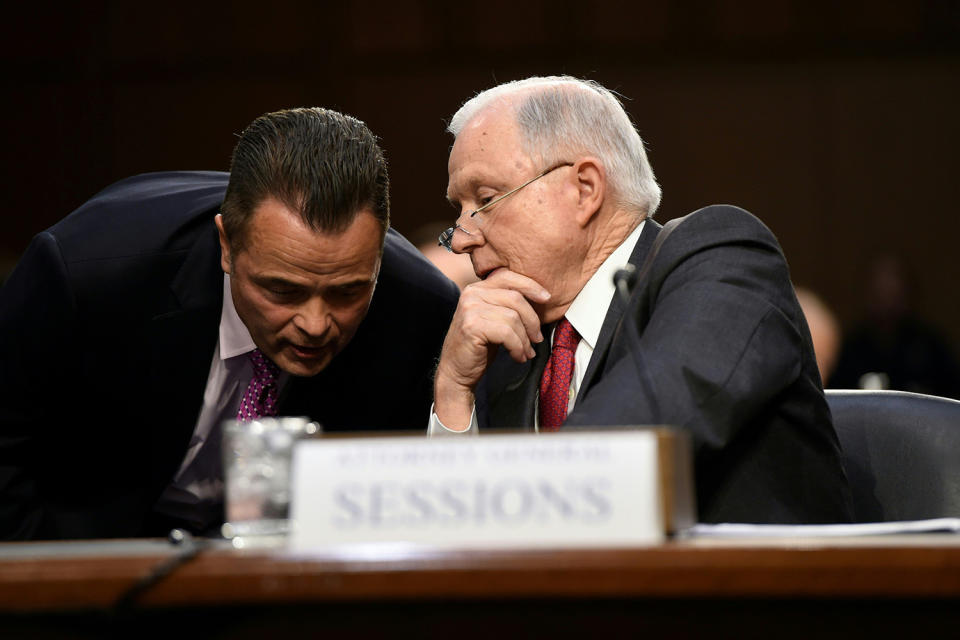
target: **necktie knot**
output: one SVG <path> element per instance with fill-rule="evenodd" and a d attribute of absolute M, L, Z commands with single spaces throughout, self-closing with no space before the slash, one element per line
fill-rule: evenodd
<path fill-rule="evenodd" d="M 280 372 L 279 367 L 268 358 L 259 349 L 255 349 L 248 355 L 253 369 L 253 376 L 241 401 L 237 416 L 237 420 L 248 421 L 267 416 L 274 416 L 278 413 L 277 409 L 278 390 L 276 382 Z"/>
<path fill-rule="evenodd" d="M 562 349 L 570 351 L 575 351 L 580 340 L 580 336 L 571 323 L 564 316 L 557 324 L 554 336 L 553 350 Z"/>
<path fill-rule="evenodd" d="M 250 352 L 249 358 L 253 366 L 254 378 L 266 385 L 275 383 L 280 371 L 279 367 L 266 357 L 261 350 L 257 348 Z"/>

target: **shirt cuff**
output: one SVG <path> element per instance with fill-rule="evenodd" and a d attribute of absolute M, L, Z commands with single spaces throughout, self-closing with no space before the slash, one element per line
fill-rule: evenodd
<path fill-rule="evenodd" d="M 470 427 L 462 431 L 457 431 L 447 428 L 439 419 L 437 415 L 433 410 L 433 405 L 431 405 L 431 414 L 427 432 L 428 437 L 454 435 L 463 435 L 465 434 L 478 435 L 478 424 L 475 406 L 472 410 L 471 415 Z"/>

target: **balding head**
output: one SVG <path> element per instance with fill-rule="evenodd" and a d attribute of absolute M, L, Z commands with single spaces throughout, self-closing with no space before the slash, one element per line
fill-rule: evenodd
<path fill-rule="evenodd" d="M 552 166 L 569 158 L 581 155 L 595 156 L 604 164 L 612 197 L 617 207 L 641 216 L 652 216 L 660 204 L 661 191 L 648 160 L 642 140 L 616 96 L 598 83 L 566 76 L 529 78 L 500 85 L 482 92 L 464 104 L 452 117 L 448 130 L 456 137 L 469 122 L 485 111 L 496 107 L 511 109 L 518 126 L 524 152 L 542 166 Z"/>

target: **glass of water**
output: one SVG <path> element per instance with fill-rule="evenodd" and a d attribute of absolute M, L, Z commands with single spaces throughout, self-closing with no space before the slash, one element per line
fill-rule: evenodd
<path fill-rule="evenodd" d="M 226 521 L 221 530 L 224 537 L 231 539 L 235 547 L 283 545 L 289 529 L 289 513 L 292 451 L 297 440 L 318 433 L 321 426 L 305 417 L 268 417 L 245 422 L 232 420 L 223 422 L 223 454 L 224 460 Z"/>

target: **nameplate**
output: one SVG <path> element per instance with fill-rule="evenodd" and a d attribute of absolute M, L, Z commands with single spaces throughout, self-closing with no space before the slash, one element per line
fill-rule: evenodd
<path fill-rule="evenodd" d="M 436 547 L 501 548 L 623 547 L 654 544 L 663 540 L 670 512 L 665 503 L 664 479 L 674 474 L 663 474 L 664 430 L 634 430 L 617 432 L 488 435 L 429 439 L 422 437 L 366 437 L 311 440 L 298 443 L 294 453 L 291 549 L 305 551 L 377 543 L 396 543 Z"/>

